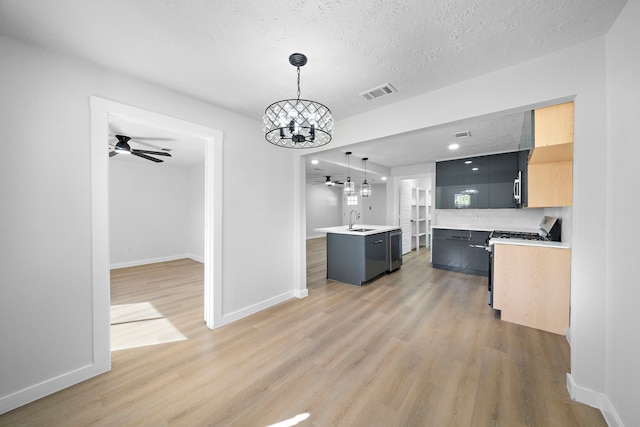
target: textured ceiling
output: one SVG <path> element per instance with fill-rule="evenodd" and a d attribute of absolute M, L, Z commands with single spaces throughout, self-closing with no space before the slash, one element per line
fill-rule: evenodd
<path fill-rule="evenodd" d="M 627 0 L 328 0 L 320 1 L 296 0 L 0 0 L 0 34 L 97 63 L 217 105 L 256 120 L 259 127 L 265 107 L 274 101 L 296 96 L 296 71 L 287 61 L 292 52 L 304 52 L 310 60 L 301 70 L 301 96 L 317 100 L 330 107 L 337 122 L 348 117 L 561 49 L 605 34 Z M 357 94 L 389 82 L 398 92 L 368 102 Z"/>
<path fill-rule="evenodd" d="M 323 102 L 331 108 L 337 120 L 535 57 L 604 34 L 627 0 L 383 0 L 238 0 L 0 0 L 0 34 L 88 59 L 224 107 L 259 121 L 266 106 L 275 100 L 295 96 L 295 69 L 288 62 L 288 55 L 299 50 L 310 58 L 302 71 L 302 96 Z M 374 101 L 366 101 L 357 94 L 388 82 L 399 92 Z"/>

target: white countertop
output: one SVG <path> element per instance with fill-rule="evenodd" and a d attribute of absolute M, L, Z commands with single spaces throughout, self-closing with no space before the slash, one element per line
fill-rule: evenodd
<path fill-rule="evenodd" d="M 521 228 L 509 226 L 503 227 L 490 227 L 474 225 L 466 225 L 434 225 L 430 227 L 433 229 L 442 229 L 461 230 L 484 231 L 491 231 L 504 229 L 508 229 L 509 231 L 524 232 L 536 232 L 538 231 L 530 228 Z"/>
<path fill-rule="evenodd" d="M 481 226 L 473 225 L 434 225 L 430 227 L 433 229 L 441 229 L 462 230 L 485 231 L 492 231 L 496 229 L 494 228 L 490 228 Z"/>
<path fill-rule="evenodd" d="M 353 229 L 370 229 L 370 231 L 362 232 L 358 231 L 348 230 L 348 226 L 345 225 L 341 226 L 318 228 L 314 229 L 315 232 L 325 233 L 344 234 L 359 236 L 363 236 L 370 235 L 394 230 L 398 230 L 401 228 L 398 226 L 374 225 L 359 224 L 355 224 Z"/>
<path fill-rule="evenodd" d="M 521 239 L 507 238 L 494 238 L 490 240 L 490 244 L 520 245 L 527 246 L 536 246 L 545 247 L 566 249 L 570 249 L 570 245 L 566 243 L 561 242 L 547 241 L 541 241 Z"/>

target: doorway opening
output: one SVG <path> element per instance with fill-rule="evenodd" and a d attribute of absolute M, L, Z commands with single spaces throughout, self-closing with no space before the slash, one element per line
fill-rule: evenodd
<path fill-rule="evenodd" d="M 204 319 L 208 327 L 212 329 L 220 323 L 221 315 L 222 217 L 222 149 L 223 139 L 221 131 L 161 114 L 92 96 L 90 97 L 91 115 L 92 237 L 92 255 L 94 300 L 93 305 L 93 331 L 94 363 L 102 367 L 110 365 L 110 261 L 109 238 L 109 123 L 116 119 L 124 119 L 137 124 L 171 132 L 176 132 L 205 141 L 204 192 Z"/>

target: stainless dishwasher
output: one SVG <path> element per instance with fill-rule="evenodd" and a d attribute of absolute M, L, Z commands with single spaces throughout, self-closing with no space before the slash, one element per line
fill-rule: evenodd
<path fill-rule="evenodd" d="M 394 271 L 400 268 L 402 264 L 402 230 L 398 229 L 389 232 L 388 236 L 389 248 L 389 258 L 388 272 Z"/>

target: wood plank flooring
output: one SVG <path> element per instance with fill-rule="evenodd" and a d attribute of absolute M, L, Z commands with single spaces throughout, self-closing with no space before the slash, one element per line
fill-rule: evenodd
<path fill-rule="evenodd" d="M 325 239 L 307 241 L 308 298 L 294 299 L 214 331 L 208 330 L 203 322 L 202 265 L 188 259 L 112 271 L 112 304 L 151 301 L 189 340 L 112 353 L 112 371 L 0 416 L 0 425 L 23 426 L 266 426 L 308 413 L 304 426 L 606 426 L 599 410 L 571 401 L 564 385 L 569 368 L 569 348 L 564 337 L 497 320 L 487 305 L 485 278 L 431 269 L 427 250 L 405 255 L 403 268 L 362 288 L 325 279 Z"/>

